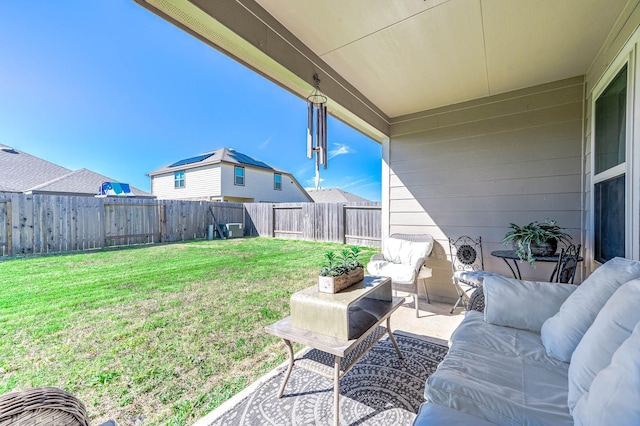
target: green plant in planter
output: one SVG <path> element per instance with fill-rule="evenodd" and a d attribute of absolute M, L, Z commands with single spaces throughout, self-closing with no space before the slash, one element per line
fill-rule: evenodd
<path fill-rule="evenodd" d="M 568 243 L 571 238 L 567 233 L 552 220 L 547 219 L 542 223 L 535 221 L 523 226 L 519 226 L 512 223 L 510 225 L 511 230 L 504 236 L 503 243 L 507 244 L 512 243 L 520 260 L 525 260 L 533 267 L 535 263 L 534 255 L 537 247 L 548 244 L 551 248 L 546 255 L 550 255 L 554 254 L 558 243 L 561 241 Z"/>
<path fill-rule="evenodd" d="M 358 246 L 353 246 L 349 249 L 344 249 L 338 256 L 334 251 L 330 251 L 324 254 L 326 263 L 322 265 L 322 269 L 320 271 L 320 276 L 329 276 L 334 277 L 347 274 L 351 271 L 359 267 L 363 267 L 363 265 L 359 260 L 360 250 Z"/>

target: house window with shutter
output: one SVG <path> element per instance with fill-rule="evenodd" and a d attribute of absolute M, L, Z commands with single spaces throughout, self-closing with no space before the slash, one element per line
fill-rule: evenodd
<path fill-rule="evenodd" d="M 183 171 L 178 171 L 174 173 L 174 186 L 176 189 L 185 187 L 185 172 Z"/>
<path fill-rule="evenodd" d="M 279 173 L 274 173 L 274 190 L 282 190 L 282 175 Z"/>
<path fill-rule="evenodd" d="M 235 178 L 234 183 L 235 185 L 244 186 L 245 184 L 245 171 L 244 167 L 239 166 L 235 166 Z"/>

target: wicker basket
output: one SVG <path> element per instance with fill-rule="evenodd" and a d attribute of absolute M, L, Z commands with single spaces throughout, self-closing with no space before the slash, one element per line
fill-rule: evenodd
<path fill-rule="evenodd" d="M 43 387 L 8 393 L 0 396 L 0 426 L 19 425 L 58 426 L 62 425 L 69 426 L 89 426 L 86 410 L 82 402 L 72 395 L 60 389 L 52 387 Z"/>

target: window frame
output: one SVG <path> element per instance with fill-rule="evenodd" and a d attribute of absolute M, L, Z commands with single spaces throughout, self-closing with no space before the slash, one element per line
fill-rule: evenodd
<path fill-rule="evenodd" d="M 184 170 L 182 170 L 174 172 L 174 189 L 182 189 L 186 187 L 186 174 Z"/>
<path fill-rule="evenodd" d="M 282 174 L 280 173 L 274 173 L 274 190 L 282 191 Z M 279 176 L 279 180 L 277 179 Z"/>
<path fill-rule="evenodd" d="M 245 186 L 246 179 L 245 172 L 245 167 L 236 165 L 235 167 L 234 165 L 234 185 L 237 186 Z M 242 170 L 242 174 L 240 177 L 237 172 L 238 170 Z M 238 182 L 238 178 L 241 177 L 243 182 L 239 183 Z"/>
<path fill-rule="evenodd" d="M 640 217 L 640 207 L 635 207 L 639 198 L 640 185 L 633 183 L 639 175 L 640 161 L 638 157 L 639 150 L 634 147 L 637 138 L 634 132 L 634 118 L 636 90 L 634 78 L 637 67 L 636 59 L 633 48 L 614 61 L 594 87 L 591 96 L 591 121 L 590 125 L 591 137 L 591 148 L 590 217 L 590 231 L 589 240 L 591 247 L 591 259 L 595 265 L 601 265 L 600 261 L 595 258 L 596 222 L 595 200 L 596 196 L 596 185 L 616 177 L 624 176 L 625 182 L 625 218 L 624 229 L 625 243 L 624 250 L 626 258 L 638 259 L 638 232 L 640 228 L 638 221 Z M 625 146 L 625 161 L 601 172 L 596 174 L 596 102 L 617 76 L 626 64 L 627 68 Z"/>

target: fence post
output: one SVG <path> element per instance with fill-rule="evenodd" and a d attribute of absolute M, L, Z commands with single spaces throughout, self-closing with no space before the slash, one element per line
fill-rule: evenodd
<path fill-rule="evenodd" d="M 342 234 L 342 243 L 346 245 L 347 239 L 346 237 L 347 233 L 347 208 L 346 204 L 343 204 L 342 207 L 342 230 L 341 228 Z"/>
<path fill-rule="evenodd" d="M 160 203 L 162 204 L 158 204 L 159 216 L 159 224 L 160 242 L 165 242 L 166 240 L 166 204 L 164 203 Z"/>
<path fill-rule="evenodd" d="M 271 237 L 275 237 L 276 225 L 276 219 L 275 208 L 275 204 L 270 204 L 271 224 Z"/>
<path fill-rule="evenodd" d="M 9 256 L 13 256 L 12 241 L 13 236 L 12 231 L 13 227 L 12 216 L 12 203 L 10 199 L 7 203 L 7 251 Z"/>

